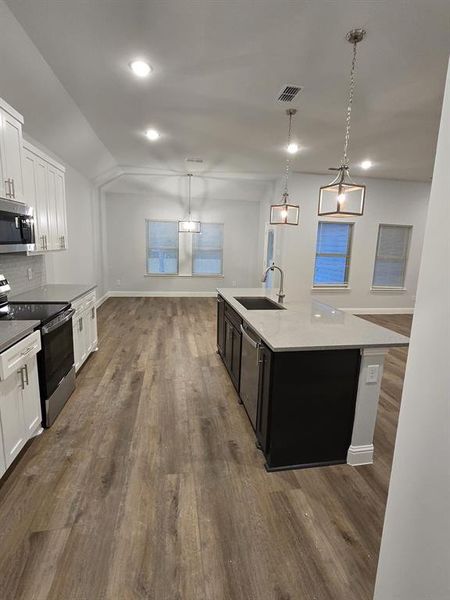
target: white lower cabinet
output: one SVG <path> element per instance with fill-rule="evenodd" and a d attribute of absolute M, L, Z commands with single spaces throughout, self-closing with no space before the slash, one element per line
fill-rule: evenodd
<path fill-rule="evenodd" d="M 73 318 L 73 337 L 75 364 L 75 370 L 78 371 L 91 352 L 97 350 L 98 341 L 97 330 L 96 299 L 95 292 L 91 292 L 72 303 L 72 307 L 75 311 Z"/>
<path fill-rule="evenodd" d="M 41 409 L 36 356 L 41 347 L 39 332 L 34 332 L 0 355 L 0 477 L 12 463 L 26 443 L 41 427 Z"/>

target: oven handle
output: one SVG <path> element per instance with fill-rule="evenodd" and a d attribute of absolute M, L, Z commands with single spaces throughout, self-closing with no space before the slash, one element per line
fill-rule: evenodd
<path fill-rule="evenodd" d="M 48 334 L 61 326 L 71 319 L 75 313 L 75 309 L 70 309 L 64 313 L 57 319 L 55 323 L 44 326 L 41 328 L 42 336 Z"/>

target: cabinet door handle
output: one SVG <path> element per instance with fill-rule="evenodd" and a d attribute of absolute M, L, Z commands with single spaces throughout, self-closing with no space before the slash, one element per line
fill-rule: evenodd
<path fill-rule="evenodd" d="M 26 363 L 24 366 L 25 374 L 26 384 L 28 387 L 29 383 L 29 380 L 28 367 Z"/>
<path fill-rule="evenodd" d="M 24 390 L 25 388 L 24 375 L 23 370 L 24 372 L 24 368 L 23 367 L 17 371 L 18 375 L 19 373 L 21 377 L 21 389 Z"/>
<path fill-rule="evenodd" d="M 41 249 L 44 250 L 45 248 L 44 239 L 44 235 L 42 235 L 40 236 L 41 244 Z"/>
<path fill-rule="evenodd" d="M 82 317 L 80 317 L 79 322 L 79 331 L 81 332 L 83 329 L 83 321 Z"/>
<path fill-rule="evenodd" d="M 47 236 L 45 233 L 44 237 L 45 241 L 45 248 L 47 251 L 48 247 Z"/>
<path fill-rule="evenodd" d="M 94 319 L 95 317 L 95 307 L 92 307 L 91 312 L 91 318 Z"/>
<path fill-rule="evenodd" d="M 5 185 L 5 197 L 10 198 L 11 196 L 11 192 L 10 181 L 11 180 L 7 179 L 4 181 Z"/>
<path fill-rule="evenodd" d="M 12 198 L 16 199 L 15 198 L 15 182 L 13 178 L 11 178 L 12 192 Z"/>

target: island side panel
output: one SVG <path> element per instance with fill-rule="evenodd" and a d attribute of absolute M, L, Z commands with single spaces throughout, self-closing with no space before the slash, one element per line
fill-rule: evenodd
<path fill-rule="evenodd" d="M 379 401 L 380 389 L 383 372 L 385 356 L 388 350 L 384 348 L 367 348 L 362 350 L 362 354 L 354 421 L 351 443 L 347 456 L 347 463 L 353 466 L 372 464 L 374 451 L 373 440 Z"/>
<path fill-rule="evenodd" d="M 269 443 L 266 451 L 267 469 L 271 470 L 345 463 L 352 436 L 360 362 L 360 349 L 308 351 L 272 353 L 271 360 L 272 379 L 271 386 L 269 434 Z"/>

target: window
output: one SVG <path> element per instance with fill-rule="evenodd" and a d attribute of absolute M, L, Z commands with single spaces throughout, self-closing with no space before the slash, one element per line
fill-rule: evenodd
<path fill-rule="evenodd" d="M 317 240 L 315 265 L 314 276 L 314 287 L 346 287 L 348 284 L 352 233 L 353 224 L 347 223 L 319 222 Z"/>
<path fill-rule="evenodd" d="M 213 223 L 201 223 L 201 234 L 193 234 L 192 241 L 192 275 L 223 275 L 223 224 Z"/>
<path fill-rule="evenodd" d="M 147 275 L 190 276 L 223 276 L 223 224 L 215 223 L 202 223 L 202 230 L 201 234 L 179 233 L 178 228 L 178 221 L 166 221 L 146 220 L 147 234 Z"/>
<path fill-rule="evenodd" d="M 412 226 L 387 225 L 381 224 L 379 227 L 375 262 L 372 286 L 374 288 L 386 288 L 403 289 L 404 287 L 407 261 Z"/>
<path fill-rule="evenodd" d="M 177 222 L 167 221 L 147 221 L 147 274 L 170 275 L 178 274 L 179 245 L 178 244 L 178 226 Z"/>

